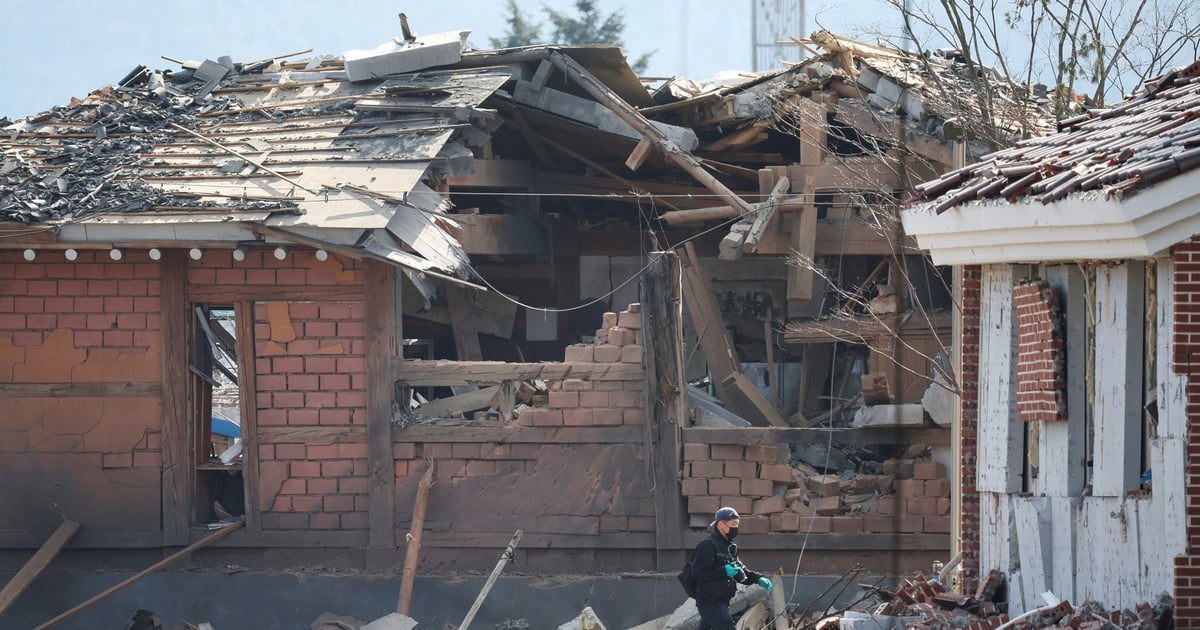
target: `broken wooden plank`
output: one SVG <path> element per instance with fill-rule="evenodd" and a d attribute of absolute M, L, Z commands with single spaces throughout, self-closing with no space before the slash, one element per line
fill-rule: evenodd
<path fill-rule="evenodd" d="M 427 461 L 426 470 L 418 485 L 406 547 L 401 586 L 396 612 L 406 615 L 409 613 L 413 587 L 418 561 L 429 492 L 433 484 L 434 471 L 436 466 L 434 461 Z"/>
<path fill-rule="evenodd" d="M 470 624 L 499 575 L 508 561 L 515 559 L 515 550 L 523 535 L 522 531 L 518 529 L 503 552 L 480 593 L 474 601 L 463 622 L 460 626 L 460 630 L 468 630 Z"/>
<path fill-rule="evenodd" d="M 746 214 L 753 211 L 749 204 L 705 170 L 696 158 L 668 139 L 664 132 L 655 126 L 639 112 L 604 85 L 582 66 L 571 58 L 557 51 L 549 51 L 548 59 L 595 99 L 608 107 L 619 117 L 648 139 L 653 141 L 662 150 L 664 154 L 687 172 L 698 182 L 717 195 L 722 197 Z"/>
<path fill-rule="evenodd" d="M 692 245 L 689 241 L 685 246 L 686 264 L 682 265 L 683 270 L 685 302 L 692 317 L 701 348 L 722 401 L 732 410 L 753 424 L 764 425 L 787 426 L 786 422 L 757 389 L 741 373 L 732 344 L 725 331 L 722 317 L 710 284 L 696 255 Z"/>
<path fill-rule="evenodd" d="M 659 219 L 671 225 L 676 225 L 734 218 L 740 216 L 739 210 L 731 206 L 714 206 L 714 207 L 667 211 L 659 215 Z M 808 205 L 798 196 L 792 196 L 781 200 L 776 205 L 775 212 L 800 212 Z"/>
<path fill-rule="evenodd" d="M 748 253 L 753 253 L 757 250 L 757 246 L 768 224 L 775 215 L 776 205 L 790 186 L 790 179 L 785 176 L 778 179 L 766 200 L 757 211 L 750 229 L 746 235 L 743 247 Z"/>
<path fill-rule="evenodd" d="M 457 415 L 466 416 L 470 412 L 494 406 L 492 402 L 500 391 L 500 386 L 492 386 L 457 395 L 433 400 L 412 410 L 415 415 L 428 418 L 453 417 Z"/>
<path fill-rule="evenodd" d="M 66 520 L 58 527 L 38 550 L 22 567 L 5 586 L 0 592 L 0 616 L 4 613 L 45 568 L 80 529 L 80 524 L 74 521 Z"/>
<path fill-rule="evenodd" d="M 454 285 L 446 285 L 444 289 L 446 294 L 449 315 L 455 343 L 457 358 L 461 361 L 475 361 L 483 359 L 479 340 L 479 336 L 474 315 L 475 309 L 472 304 L 474 295 L 467 288 Z"/>
<path fill-rule="evenodd" d="M 625 162 L 626 167 L 632 171 L 637 171 L 651 153 L 654 145 L 650 140 L 644 138 L 638 142 L 633 151 L 628 157 Z"/>
<path fill-rule="evenodd" d="M 217 531 L 173 554 L 80 604 L 36 627 L 35 630 L 44 630 L 74 616 L 115 593 L 168 566 L 182 558 L 227 536 L 244 525 L 244 521 L 239 520 Z"/>
<path fill-rule="evenodd" d="M 951 430 L 944 428 L 893 428 L 885 429 L 863 428 L 831 428 L 765 427 L 704 428 L 697 427 L 682 429 L 683 443 L 761 445 L 767 445 L 792 442 L 799 443 L 826 443 L 832 435 L 834 443 L 861 445 L 907 443 L 912 444 L 949 445 Z"/>
<path fill-rule="evenodd" d="M 642 366 L 634 364 L 606 363 L 512 363 L 496 361 L 470 361 L 462 362 L 438 360 L 432 361 L 404 359 L 396 359 L 393 371 L 394 379 L 413 386 L 445 386 L 501 383 L 505 381 L 550 380 L 573 378 L 596 381 L 642 381 Z"/>

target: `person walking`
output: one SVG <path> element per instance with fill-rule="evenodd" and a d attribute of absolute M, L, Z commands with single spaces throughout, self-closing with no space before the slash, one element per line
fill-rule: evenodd
<path fill-rule="evenodd" d="M 737 557 L 737 546 L 733 542 L 737 535 L 741 517 L 733 507 L 722 507 L 717 511 L 711 524 L 712 532 L 698 543 L 693 553 L 691 562 L 696 580 L 695 600 L 701 619 L 698 630 L 735 630 L 735 624 L 730 613 L 729 604 L 737 589 L 736 584 L 759 584 L 769 591 L 772 587 L 772 582 L 760 574 L 748 569 Z"/>

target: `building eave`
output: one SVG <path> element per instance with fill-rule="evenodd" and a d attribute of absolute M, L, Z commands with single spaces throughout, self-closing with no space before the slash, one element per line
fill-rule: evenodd
<path fill-rule="evenodd" d="M 1054 203 L 1042 204 L 1026 197 L 1014 202 L 999 200 L 974 202 L 952 208 L 939 215 L 934 212 L 932 203 L 906 209 L 901 214 L 906 233 L 915 238 L 921 249 L 928 251 L 935 265 L 950 265 L 1152 258 L 1160 255 L 1174 244 L 1200 232 L 1200 196 L 1194 177 L 1181 175 L 1127 197 L 1097 192 L 1075 195 Z"/>

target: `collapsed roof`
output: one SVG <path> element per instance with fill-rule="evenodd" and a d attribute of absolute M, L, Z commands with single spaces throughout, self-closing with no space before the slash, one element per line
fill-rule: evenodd
<path fill-rule="evenodd" d="M 465 52 L 465 31 L 415 38 L 408 34 L 376 49 L 295 62 L 285 56 L 238 63 L 228 58 L 181 62 L 181 69 L 156 71 L 140 65 L 115 85 L 8 126 L 0 147 L 0 223 L 53 227 L 59 242 L 196 242 L 293 241 L 385 258 L 406 268 L 446 278 L 471 278 L 468 257 L 458 239 L 449 195 L 456 180 L 468 187 L 479 158 L 491 158 L 516 138 L 542 171 L 534 185 L 543 195 L 638 191 L 662 196 L 666 210 L 710 207 L 715 196 L 743 217 L 759 210 L 744 199 L 758 193 L 756 167 L 797 161 L 795 139 L 807 124 L 797 103 L 820 89 L 841 94 L 829 117 L 875 148 L 898 144 L 926 159 L 948 166 L 947 120 L 971 119 L 973 98 L 946 99 L 965 88 L 963 65 L 946 56 L 921 56 L 877 47 L 821 32 L 808 41 L 826 52 L 785 70 L 706 90 L 675 80 L 650 94 L 614 46 L 539 47 Z M 1046 120 L 1036 103 L 1009 97 L 1011 115 L 989 114 L 1014 133 L 1025 134 Z M 614 207 L 641 201 L 626 194 L 623 199 L 569 203 L 582 221 L 611 216 Z M 494 143 L 502 126 L 510 139 Z"/>

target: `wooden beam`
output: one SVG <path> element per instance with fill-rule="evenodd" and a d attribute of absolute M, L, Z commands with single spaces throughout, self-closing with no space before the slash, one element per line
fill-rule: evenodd
<path fill-rule="evenodd" d="M 392 427 L 392 406 L 394 398 L 394 382 L 392 367 L 398 358 L 396 332 L 395 277 L 393 267 L 378 260 L 366 260 L 363 289 L 366 293 L 365 338 L 369 340 L 366 352 L 367 390 L 366 394 L 369 499 L 370 503 L 368 518 L 368 547 L 381 551 L 395 549 L 395 478 Z M 391 561 L 391 553 L 370 553 L 385 566 Z"/>
<path fill-rule="evenodd" d="M 412 595 L 412 591 L 417 567 L 429 492 L 433 484 L 435 461 L 428 461 L 426 471 L 418 485 L 406 548 L 400 592 L 396 611 L 405 615 L 409 613 Z"/>
<path fill-rule="evenodd" d="M 678 259 L 673 252 L 658 253 L 643 277 L 643 294 L 649 300 L 642 308 L 643 330 L 643 363 L 646 375 L 645 414 L 647 435 L 653 437 L 652 456 L 656 521 L 655 530 L 658 547 L 673 550 L 682 546 L 682 533 L 685 529 L 686 511 L 680 483 L 682 472 L 682 444 L 678 434 L 687 421 L 686 380 L 683 366 L 681 295 Z"/>
<path fill-rule="evenodd" d="M 35 630 L 44 630 L 72 617 L 113 594 L 131 585 L 145 577 L 166 567 L 198 550 L 215 542 L 242 527 L 244 521 L 238 521 L 223 528 L 171 555 L 76 606 L 35 628 Z"/>
<path fill-rule="evenodd" d="M 713 206 L 715 207 L 689 209 L 664 212 L 657 218 L 671 225 L 679 225 L 734 218 L 740 216 L 739 210 L 731 206 Z M 775 206 L 775 211 L 789 213 L 798 212 L 809 206 L 799 196 L 793 196 L 782 200 Z"/>
<path fill-rule="evenodd" d="M 451 386 L 460 385 L 497 384 L 510 380 L 518 381 L 538 379 L 551 380 L 566 378 L 578 378 L 595 381 L 639 381 L 643 378 L 641 365 L 613 363 L 513 363 L 494 361 L 434 361 L 403 359 L 396 358 L 394 369 L 396 380 L 414 386 Z"/>
<path fill-rule="evenodd" d="M 48 565 L 79 530 L 81 525 L 75 521 L 66 520 L 58 527 L 38 550 L 22 567 L 5 586 L 0 592 L 0 616 L 4 613 Z"/>
<path fill-rule="evenodd" d="M 453 417 L 456 413 L 465 416 L 470 412 L 492 406 L 492 401 L 501 390 L 501 386 L 492 386 L 456 395 L 433 400 L 412 410 L 412 414 L 428 418 Z"/>
<path fill-rule="evenodd" d="M 256 533 L 262 531 L 261 516 L 264 507 L 260 499 L 262 493 L 259 486 L 259 461 L 258 446 L 260 442 L 257 420 L 257 372 L 256 368 L 254 302 L 246 300 L 235 303 L 236 342 L 239 380 L 239 402 L 241 413 L 241 432 L 244 443 L 242 472 L 245 494 L 246 526 L 249 531 Z"/>
<path fill-rule="evenodd" d="M 189 322 L 192 316 L 187 288 L 187 258 L 183 249 L 166 249 L 159 267 L 161 271 L 160 298 L 160 325 L 162 353 L 162 482 L 161 509 L 163 528 L 163 544 L 170 546 L 186 544 L 192 501 L 193 462 L 190 448 L 192 419 L 189 415 L 189 397 L 187 357 Z"/>
<path fill-rule="evenodd" d="M 505 565 L 511 560 L 515 559 L 515 551 L 524 534 L 518 528 L 486 581 L 484 586 L 472 605 L 458 630 L 468 630 L 469 626 Z"/>
<path fill-rule="evenodd" d="M 533 169 L 529 162 L 524 160 L 500 159 L 476 159 L 474 163 L 474 172 L 449 178 L 448 182 L 452 190 L 456 189 L 471 188 L 519 189 L 529 189 L 533 183 Z"/>
<path fill-rule="evenodd" d="M 950 441 L 950 430 L 945 428 L 832 428 L 764 427 L 739 427 L 735 428 L 685 428 L 682 432 L 683 443 L 761 445 L 767 445 L 793 442 L 800 443 L 826 443 L 831 437 L 835 443 L 856 445 L 909 444 L 948 445 Z"/>
<path fill-rule="evenodd" d="M 815 271 L 811 265 L 815 265 L 817 237 L 817 210 L 815 206 L 808 206 L 801 213 L 792 215 L 788 224 L 791 241 L 792 254 L 801 260 L 801 264 L 790 264 L 788 268 L 787 289 L 787 300 L 809 300 L 814 297 L 813 292 Z M 801 185 L 801 192 L 806 199 L 813 199 L 815 195 L 815 179 L 810 175 L 806 175 Z"/>
<path fill-rule="evenodd" d="M 649 140 L 644 138 L 638 142 L 633 151 L 628 157 L 625 162 L 626 167 L 631 171 L 637 171 L 651 153 L 655 145 Z"/>
<path fill-rule="evenodd" d="M 698 335 L 701 347 L 720 398 L 732 410 L 753 424 L 764 425 L 787 426 L 786 422 L 762 395 L 741 373 L 733 346 L 724 328 L 724 323 L 709 281 L 690 242 L 684 248 L 686 259 L 682 263 L 684 297 Z"/>
<path fill-rule="evenodd" d="M 758 208 L 751 227 L 745 238 L 744 247 L 747 252 L 754 253 L 757 249 L 758 244 L 769 223 L 776 213 L 776 205 L 783 195 L 789 188 L 791 184 L 790 180 L 785 176 L 778 179 L 771 190 L 765 202 Z M 806 198 L 810 198 L 806 193 Z"/>
<path fill-rule="evenodd" d="M 255 285 L 242 287 L 224 286 L 192 286 L 188 288 L 188 295 L 194 302 L 219 303 L 231 303 L 243 300 L 276 301 L 360 301 L 364 299 L 362 287 L 355 285 L 332 285 L 323 287 L 298 285 L 293 287 L 278 285 Z"/>
<path fill-rule="evenodd" d="M 457 357 L 459 361 L 475 361 L 482 360 L 482 353 L 479 340 L 478 328 L 475 323 L 475 309 L 472 303 L 474 295 L 468 288 L 455 285 L 443 285 L 446 293 L 447 303 L 455 344 Z"/>
<path fill-rule="evenodd" d="M 0 383 L 0 398 L 64 398 L 97 397 L 160 398 L 163 393 L 162 382 L 144 383 L 122 382 L 112 382 L 110 383 Z"/>
<path fill-rule="evenodd" d="M 590 444 L 615 444 L 640 443 L 643 430 L 637 426 L 603 427 L 485 427 L 455 426 L 451 427 L 412 426 L 395 431 L 395 441 L 399 443 L 466 443 L 479 442 L 549 444 L 585 443 Z"/>
<path fill-rule="evenodd" d="M 666 156 L 687 172 L 698 182 L 718 196 L 724 197 L 730 205 L 737 207 L 746 215 L 753 211 L 749 204 L 705 170 L 699 161 L 693 156 L 668 139 L 666 135 L 634 108 L 618 96 L 570 57 L 557 51 L 548 52 L 548 59 L 553 63 L 586 92 L 602 104 L 608 107 L 619 117 L 648 139 L 654 142 Z"/>

